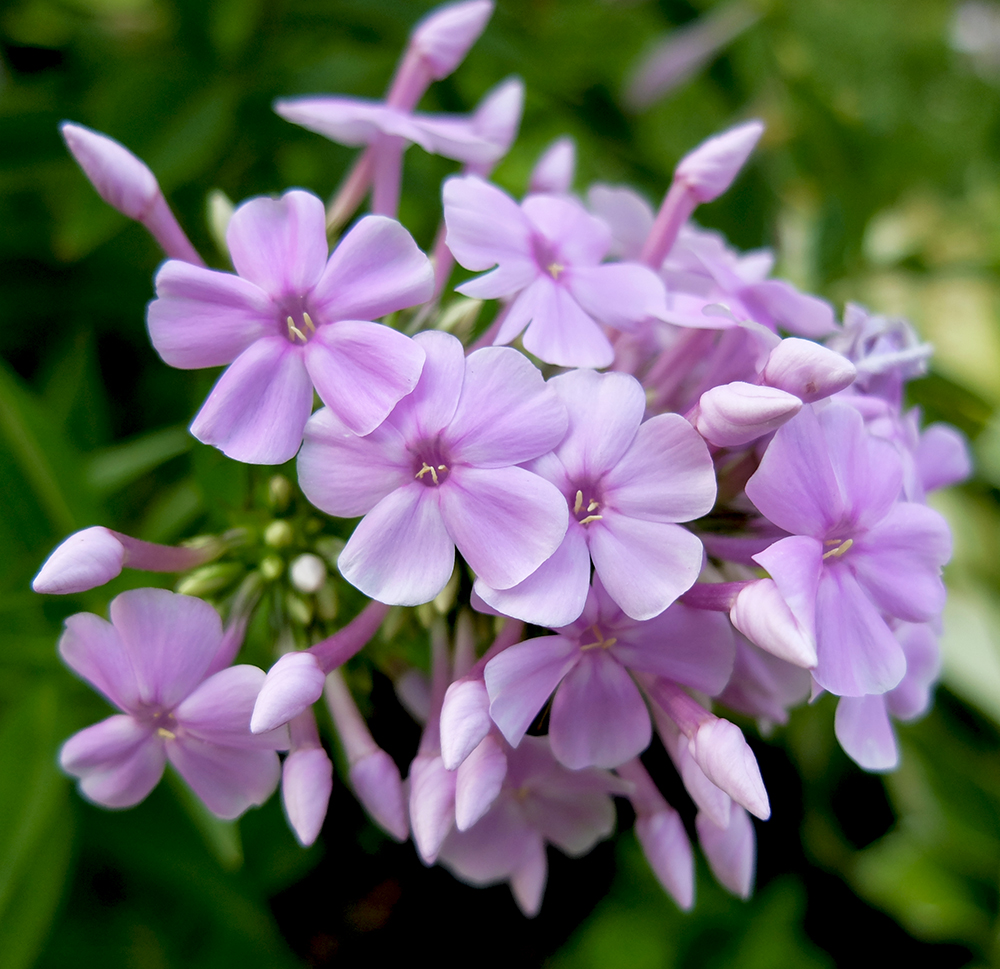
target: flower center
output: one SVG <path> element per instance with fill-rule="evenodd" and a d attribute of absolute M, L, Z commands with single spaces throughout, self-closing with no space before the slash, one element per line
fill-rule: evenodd
<path fill-rule="evenodd" d="M 535 235 L 532 240 L 533 253 L 538 266 L 551 276 L 554 280 L 558 280 L 560 275 L 566 268 L 554 246 L 541 236 Z"/>
<path fill-rule="evenodd" d="M 449 463 L 450 459 L 443 445 L 439 440 L 424 442 L 416 449 L 414 463 L 414 477 L 427 487 L 436 487 L 445 482 L 450 474 Z"/>
<path fill-rule="evenodd" d="M 156 732 L 158 736 L 166 740 L 171 740 L 176 739 L 177 733 L 177 722 L 171 713 L 164 711 L 158 711 L 152 715 L 152 723 L 156 728 Z"/>
<path fill-rule="evenodd" d="M 853 545 L 853 539 L 849 538 L 845 540 L 835 539 L 826 540 L 823 545 L 830 546 L 836 546 L 823 553 L 822 558 L 825 560 L 831 558 L 841 558 Z"/>
<path fill-rule="evenodd" d="M 279 330 L 291 343 L 301 346 L 306 344 L 316 332 L 317 327 L 308 310 L 305 297 L 298 296 L 286 299 L 279 306 L 278 312 Z"/>
<path fill-rule="evenodd" d="M 587 491 L 592 497 L 585 497 L 584 489 L 577 489 L 572 511 L 580 525 L 587 525 L 594 521 L 600 520 L 604 517 L 597 513 L 601 506 L 600 502 L 593 494 L 594 489 L 588 487 Z"/>
<path fill-rule="evenodd" d="M 596 623 L 589 629 L 593 633 L 596 641 L 580 645 L 580 650 L 587 650 L 597 648 L 607 649 L 616 644 L 617 639 L 613 637 L 605 639 L 601 630 Z"/>

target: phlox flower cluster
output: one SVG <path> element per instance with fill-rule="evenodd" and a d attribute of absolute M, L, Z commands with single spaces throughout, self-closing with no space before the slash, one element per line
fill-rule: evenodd
<path fill-rule="evenodd" d="M 898 759 L 893 723 L 924 712 L 936 674 L 949 530 L 925 495 L 970 473 L 960 434 L 903 409 L 904 382 L 923 372 L 929 351 L 907 325 L 848 305 L 841 323 L 832 305 L 771 276 L 770 252 L 739 253 L 691 217 L 731 185 L 764 131 L 753 119 L 711 138 L 680 161 L 658 212 L 628 187 L 599 185 L 574 195 L 573 143 L 562 139 L 541 158 L 521 201 L 487 180 L 518 129 L 522 89 L 512 80 L 467 117 L 422 115 L 414 109 L 427 85 L 454 70 L 489 19 L 491 3 L 474 0 L 441 8 L 416 27 L 384 104 L 321 96 L 277 101 L 281 117 L 363 151 L 331 204 L 300 188 L 237 206 L 226 236 L 233 271 L 208 268 L 192 249 L 145 165 L 109 138 L 68 122 L 62 130 L 70 149 L 105 200 L 147 226 L 166 251 L 146 318 L 152 345 L 169 366 L 226 368 L 191 424 L 191 434 L 239 462 L 296 465 L 300 491 L 344 539 L 336 556 L 319 543 L 289 564 L 251 568 L 233 597 L 215 597 L 229 614 L 225 631 L 214 607 L 189 595 L 138 589 L 111 602 L 111 624 L 88 613 L 71 616 L 59 647 L 64 660 L 121 712 L 67 740 L 60 761 L 91 801 L 124 808 L 145 797 L 169 761 L 215 814 L 230 818 L 271 795 L 280 780 L 289 825 L 304 845 L 318 837 L 328 807 L 332 770 L 312 707 L 325 697 L 355 793 L 382 829 L 475 886 L 505 881 L 528 916 L 542 906 L 548 844 L 578 856 L 615 829 L 614 797 L 631 800 L 640 844 L 662 885 L 683 908 L 695 902 L 693 836 L 721 884 L 744 898 L 752 889 L 756 843 L 750 815 L 767 820 L 771 804 L 754 753 L 727 710 L 767 725 L 786 722 L 790 708 L 825 691 L 839 698 L 834 730 L 845 751 L 867 770 L 890 770 Z M 350 690 L 352 659 L 383 631 L 392 607 L 413 607 L 430 634 L 429 671 L 392 669 L 400 698 L 424 727 L 406 779 L 373 738 Z M 105 583 L 124 567 L 194 574 L 232 549 L 232 533 L 190 547 L 164 548 L 95 526 L 66 539 L 39 571 L 36 591 L 69 594 Z M 332 631 L 312 613 L 282 618 L 300 636 L 278 636 L 271 672 L 232 663 L 267 582 L 319 603 L 323 589 L 352 586 L 371 601 Z M 409 144 L 459 160 L 465 168 L 443 183 L 441 228 L 431 261 L 396 219 L 402 159 Z M 698 811 L 687 826 L 640 760 L 656 734 Z M 458 303 L 445 288 L 455 263 L 477 275 L 458 285 Z M 463 329 L 484 303 L 495 311 L 484 330 Z M 371 211 L 335 237 L 371 192 Z"/>

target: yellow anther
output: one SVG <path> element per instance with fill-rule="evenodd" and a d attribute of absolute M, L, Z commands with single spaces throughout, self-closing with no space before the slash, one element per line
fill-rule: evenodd
<path fill-rule="evenodd" d="M 836 547 L 824 553 L 822 557 L 824 559 L 831 557 L 840 557 L 846 553 L 853 545 L 853 539 L 847 539 Z M 837 540 L 832 541 L 834 542 L 828 541 L 824 544 L 834 544 Z"/>
<path fill-rule="evenodd" d="M 587 510 L 588 512 L 592 512 L 596 510 L 599 506 L 599 504 L 596 500 L 592 500 L 588 505 Z"/>
<path fill-rule="evenodd" d="M 436 469 L 424 462 L 420 471 L 414 476 L 418 479 L 421 479 L 425 474 L 430 473 L 434 485 L 438 485 L 439 482 Z M 445 465 L 440 465 L 438 469 L 441 470 L 447 470 Z"/>
<path fill-rule="evenodd" d="M 158 736 L 169 740 L 176 739 L 176 735 L 172 732 L 160 726 L 157 731 Z"/>
<path fill-rule="evenodd" d="M 578 490 L 576 493 L 575 501 L 573 509 L 574 514 L 578 514 L 582 508 L 583 502 L 583 495 L 581 490 Z"/>
<path fill-rule="evenodd" d="M 598 520 L 600 520 L 604 517 L 601 515 L 590 515 L 579 521 L 580 525 L 585 525 L 589 523 Z"/>
<path fill-rule="evenodd" d="M 591 643 L 581 645 L 581 650 L 586 650 L 600 647 L 606 649 L 611 647 L 617 642 L 617 638 L 604 639 L 603 634 L 596 624 L 590 628 L 596 637 L 596 641 Z"/>
<path fill-rule="evenodd" d="M 309 340 L 295 325 L 292 317 L 288 316 L 286 321 L 289 335 L 289 338 L 296 338 L 305 343 Z"/>
<path fill-rule="evenodd" d="M 559 276 L 565 269 L 563 265 L 556 263 L 552 263 L 547 268 L 547 270 L 552 277 L 552 278 L 557 280 Z"/>
<path fill-rule="evenodd" d="M 441 464 L 437 466 L 437 470 L 443 470 L 441 471 L 447 470 L 447 466 L 443 464 Z"/>
<path fill-rule="evenodd" d="M 303 320 L 304 324 L 311 334 L 316 332 L 316 328 L 308 313 L 303 312 Z"/>

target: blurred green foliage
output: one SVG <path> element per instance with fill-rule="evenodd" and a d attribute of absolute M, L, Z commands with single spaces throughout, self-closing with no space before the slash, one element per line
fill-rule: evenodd
<path fill-rule="evenodd" d="M 496 82 L 515 72 L 528 84 L 522 135 L 495 180 L 519 195 L 541 149 L 564 132 L 578 140 L 578 190 L 596 180 L 633 183 L 657 202 L 679 157 L 705 137 L 739 119 L 759 115 L 769 126 L 759 151 L 730 193 L 697 215 L 741 247 L 775 246 L 784 276 L 841 304 L 847 299 L 911 317 L 938 348 L 933 375 L 911 387 L 927 418 L 952 421 L 975 441 L 977 479 L 936 501 L 955 527 L 944 681 L 935 710 L 919 724 L 901 727 L 903 766 L 884 781 L 861 774 L 836 748 L 829 701 L 799 711 L 760 750 L 776 816 L 761 828 L 760 893 L 748 904 L 733 901 L 700 870 L 696 911 L 681 915 L 656 886 L 629 832 L 619 837 L 614 884 L 550 964 L 559 967 L 831 966 L 853 944 L 855 965 L 900 953 L 901 940 L 952 944 L 929 950 L 932 965 L 996 963 L 1000 869 L 1000 490 L 1000 73 L 948 45 L 956 4 L 937 0 L 745 0 L 761 18 L 692 80 L 639 116 L 621 108 L 621 87 L 640 56 L 663 34 L 716 6 L 707 0 L 500 0 L 492 24 L 455 75 L 430 88 L 422 108 L 466 112 Z M 108 133 L 148 161 L 193 240 L 214 266 L 225 267 L 205 216 L 210 191 L 237 200 L 298 185 L 329 197 L 351 162 L 352 152 L 280 120 L 269 108 L 275 97 L 326 92 L 379 98 L 411 26 L 431 4 L 396 0 L 11 0 L 0 9 L 0 545 L 0 956 L 3 967 L 280 967 L 300 964 L 278 930 L 270 901 L 356 832 L 327 825 L 327 848 L 297 849 L 274 803 L 230 826 L 203 815 L 180 785 L 164 785 L 131 813 L 103 813 L 80 801 L 54 764 L 62 739 L 105 714 L 105 705 L 61 666 L 53 648 L 63 617 L 84 608 L 103 613 L 111 595 L 152 579 L 127 573 L 106 588 L 60 601 L 33 596 L 28 582 L 49 549 L 71 530 L 98 522 L 159 542 L 264 521 L 246 510 L 268 476 L 234 465 L 183 431 L 214 377 L 163 367 L 147 343 L 143 320 L 160 254 L 142 230 L 102 204 L 62 147 L 56 124 L 68 118 Z M 426 248 L 437 230 L 440 182 L 455 166 L 411 148 L 406 158 L 402 220 Z M 879 910 L 895 919 L 867 922 L 885 937 L 849 940 L 856 915 Z M 315 964 L 336 964 L 337 944 L 320 938 L 302 951 Z M 575 902 L 550 894 L 539 920 Z M 268 651 L 266 627 L 250 635 L 263 665 Z M 840 940 L 819 924 L 826 924 L 846 920 Z M 371 829 L 361 829 L 373 853 L 382 844 Z M 392 902 L 379 923 L 393 930 Z"/>

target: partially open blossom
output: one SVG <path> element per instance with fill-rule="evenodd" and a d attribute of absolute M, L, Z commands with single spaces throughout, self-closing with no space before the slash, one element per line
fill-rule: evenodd
<path fill-rule="evenodd" d="M 137 589 L 120 594 L 110 605 L 111 623 L 87 612 L 69 617 L 59 648 L 63 660 L 122 712 L 73 735 L 62 747 L 59 761 L 64 770 L 79 778 L 80 789 L 89 799 L 108 807 L 129 807 L 144 799 L 160 779 L 168 760 L 212 812 L 223 818 L 235 818 L 251 806 L 263 803 L 276 788 L 281 768 L 275 750 L 289 748 L 289 732 L 283 728 L 256 735 L 249 731 L 250 712 L 265 675 L 253 666 L 235 666 L 207 675 L 223 642 L 222 624 L 214 608 L 201 600 L 157 589 Z"/>
<path fill-rule="evenodd" d="M 367 434 L 378 426 L 397 402 L 414 388 L 423 364 L 423 350 L 405 335 L 370 320 L 429 299 L 433 288 L 433 268 L 402 225 L 375 215 L 361 220 L 329 255 L 322 201 L 309 193 L 293 189 L 279 199 L 255 198 L 238 207 L 229 224 L 227 240 L 238 276 L 174 261 L 167 262 L 156 275 L 157 299 L 150 304 L 147 323 L 153 344 L 167 364 L 186 369 L 230 364 L 192 423 L 192 434 L 244 463 L 281 464 L 295 455 L 313 404 L 313 388 L 354 434 Z"/>

